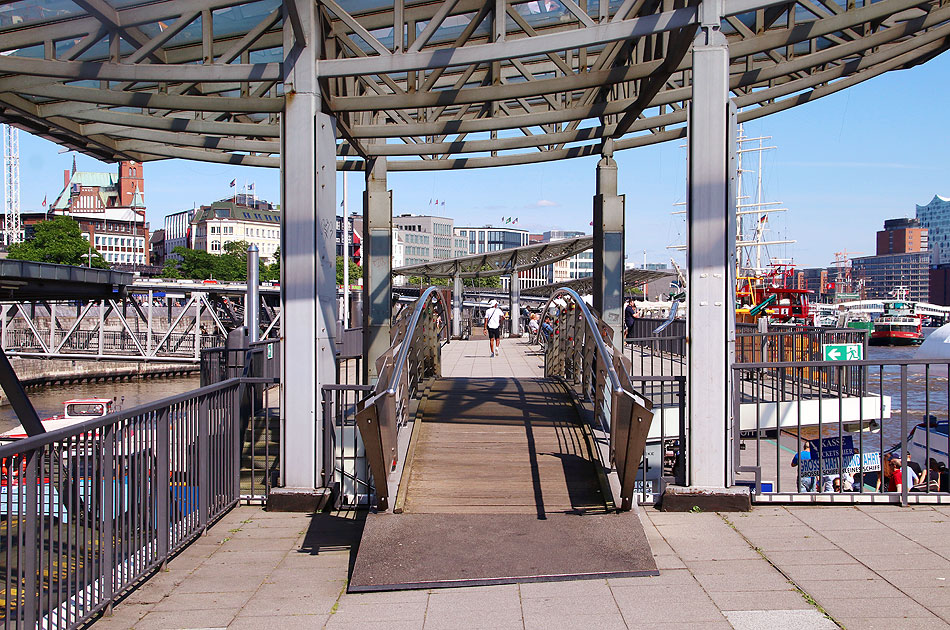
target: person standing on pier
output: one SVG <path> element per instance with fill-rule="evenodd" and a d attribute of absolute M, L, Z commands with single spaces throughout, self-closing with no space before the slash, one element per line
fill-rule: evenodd
<path fill-rule="evenodd" d="M 503 313 L 499 307 L 497 300 L 491 300 L 489 307 L 485 314 L 484 326 L 489 338 L 491 357 L 494 357 L 499 348 L 502 325 Z"/>
<path fill-rule="evenodd" d="M 626 330 L 626 337 L 628 340 L 634 338 L 634 330 L 636 315 L 636 309 L 633 297 L 629 297 L 624 311 L 624 323 Z"/>

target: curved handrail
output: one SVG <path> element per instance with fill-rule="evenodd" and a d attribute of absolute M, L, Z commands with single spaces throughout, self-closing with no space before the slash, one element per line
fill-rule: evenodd
<path fill-rule="evenodd" d="M 428 303 L 431 295 L 436 295 L 438 298 L 438 287 L 434 286 L 430 286 L 421 294 L 414 307 L 413 311 L 407 324 L 403 342 L 399 352 L 394 362 L 394 366 L 390 381 L 385 393 L 392 395 L 396 394 L 399 381 L 402 375 L 403 369 L 407 359 L 411 344 L 407 343 L 413 336 L 420 317 L 424 309 Z M 443 313 L 445 308 L 443 303 Z"/>
<path fill-rule="evenodd" d="M 575 303 L 579 305 L 587 323 L 590 329 L 599 332 L 595 337 L 598 351 L 605 359 L 604 363 L 607 367 L 607 374 L 610 379 L 611 386 L 616 389 L 623 389 L 622 383 L 614 365 L 613 356 L 608 350 L 602 336 L 602 332 L 599 327 L 598 323 L 598 319 L 594 317 L 589 308 L 578 293 L 574 290 L 566 287 L 563 287 L 556 290 L 546 304 L 542 313 L 542 317 L 548 312 L 551 304 L 555 299 L 561 295 L 566 295 L 572 298 Z"/>

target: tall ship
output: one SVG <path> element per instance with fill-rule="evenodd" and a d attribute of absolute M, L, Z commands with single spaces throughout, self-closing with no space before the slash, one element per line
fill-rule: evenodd
<path fill-rule="evenodd" d="M 794 265 L 790 261 L 771 256 L 768 247 L 793 244 L 794 240 L 769 238 L 769 217 L 773 213 L 786 211 L 778 201 L 765 201 L 763 194 L 763 154 L 777 147 L 764 145 L 771 136 L 749 137 L 740 124 L 737 139 L 736 209 L 736 319 L 738 323 L 754 323 L 765 316 L 772 322 L 786 324 L 810 324 L 812 318 L 809 306 L 809 291 L 797 287 Z M 668 249 L 685 250 L 685 245 L 670 245 Z M 684 210 L 673 214 L 685 214 Z"/>
<path fill-rule="evenodd" d="M 916 303 L 907 301 L 908 289 L 899 286 L 894 292 L 896 300 L 884 302 L 884 314 L 875 321 L 873 331 L 870 335 L 868 343 L 875 346 L 920 345 L 924 339 L 922 329 L 922 317 L 916 313 Z"/>

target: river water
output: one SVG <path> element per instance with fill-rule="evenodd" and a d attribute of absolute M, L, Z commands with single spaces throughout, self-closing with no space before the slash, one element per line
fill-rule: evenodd
<path fill-rule="evenodd" d="M 92 397 L 115 398 L 124 409 L 159 400 L 166 397 L 199 388 L 199 378 L 196 374 L 192 376 L 167 377 L 116 382 L 94 383 L 80 383 L 42 387 L 29 390 L 28 395 L 41 419 L 63 413 L 63 403 L 69 399 Z M 0 408 L 0 432 L 6 431 L 20 424 L 11 406 L 7 405 Z"/>

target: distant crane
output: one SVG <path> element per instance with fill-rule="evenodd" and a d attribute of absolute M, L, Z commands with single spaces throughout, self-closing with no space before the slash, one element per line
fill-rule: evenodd
<path fill-rule="evenodd" d="M 20 201 L 19 130 L 10 125 L 3 125 L 3 155 L 4 159 L 3 176 L 5 199 L 5 218 L 3 230 L 3 241 L 7 245 L 22 241 Z"/>

